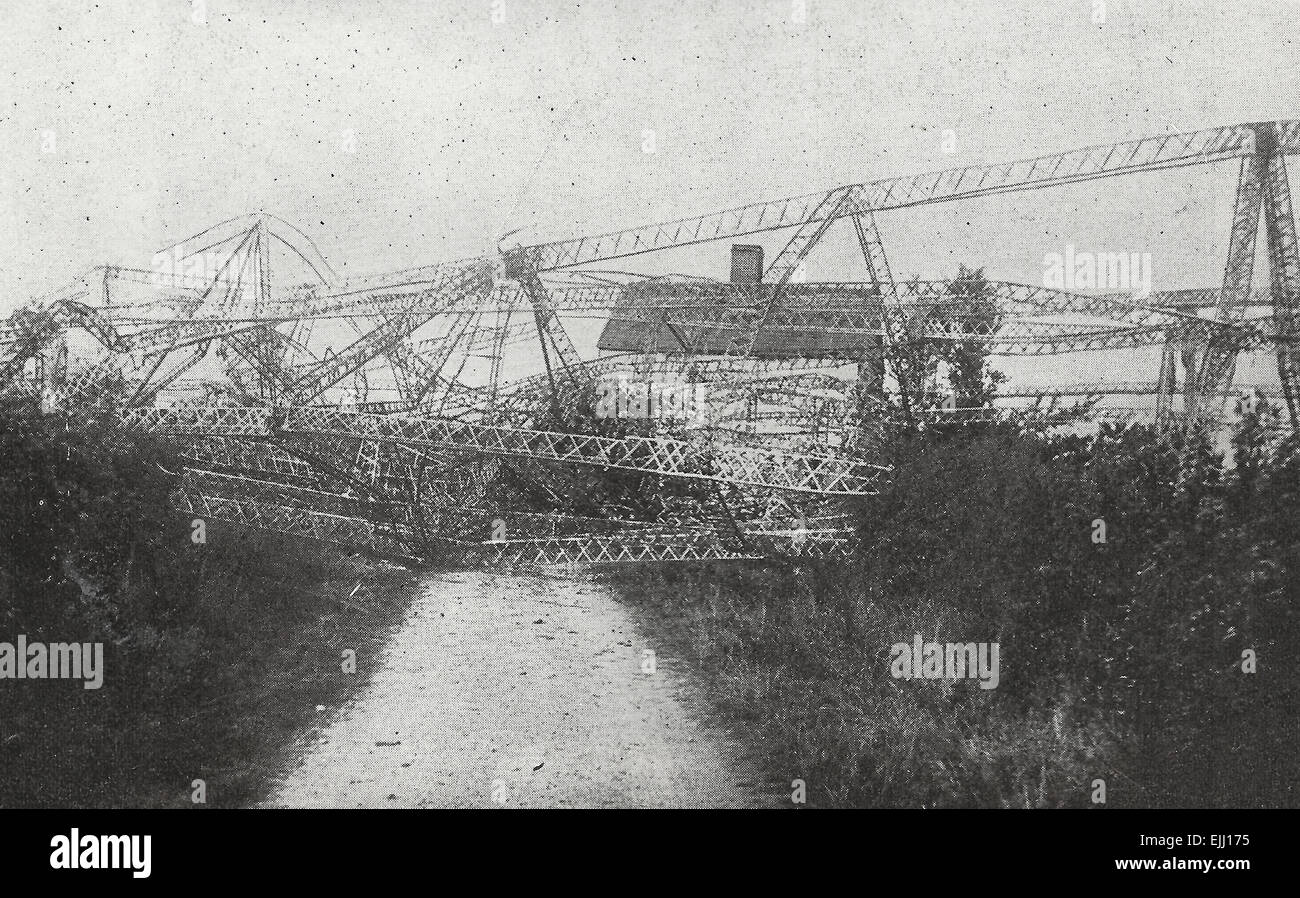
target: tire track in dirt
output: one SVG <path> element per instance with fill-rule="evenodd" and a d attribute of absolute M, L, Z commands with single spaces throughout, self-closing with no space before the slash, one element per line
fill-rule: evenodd
<path fill-rule="evenodd" d="M 266 805 L 285 807 L 773 807 L 778 801 L 759 786 L 741 747 L 718 728 L 701 723 L 683 700 L 687 686 L 672 659 L 656 656 L 654 673 L 643 672 L 643 649 L 652 648 L 606 587 L 592 582 L 530 574 L 459 573 L 429 575 L 367 688 L 328 723 Z"/>

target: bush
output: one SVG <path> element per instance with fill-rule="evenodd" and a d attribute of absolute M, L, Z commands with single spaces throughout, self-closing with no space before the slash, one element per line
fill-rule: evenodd
<path fill-rule="evenodd" d="M 1236 465 L 1229 468 L 1203 435 L 1106 426 L 1093 436 L 1050 437 L 1001 425 L 915 434 L 886 447 L 896 468 L 888 490 L 857 508 L 864 549 L 852 564 L 704 566 L 617 578 L 625 596 L 686 620 L 687 656 L 702 668 L 723 714 L 758 731 L 775 782 L 806 779 L 813 800 L 834 806 L 1089 806 L 1094 778 L 1107 781 L 1107 804 L 1127 806 L 1295 806 L 1296 754 L 1287 740 L 1295 734 L 1300 541 L 1289 521 L 1300 495 L 1300 460 L 1292 443 L 1271 446 L 1249 419 L 1235 438 Z M 896 680 L 889 674 L 889 647 L 918 633 L 938 642 L 999 642 L 1002 681 L 988 692 L 965 682 Z M 1245 650 L 1259 658 L 1257 674 L 1242 672 Z M 1097 520 L 1105 523 L 1105 542 L 1094 541 Z"/>
<path fill-rule="evenodd" d="M 398 622 L 405 604 L 392 598 L 408 584 L 409 574 L 337 551 L 323 552 L 297 540 L 208 523 L 207 543 L 192 543 L 189 516 L 176 513 L 168 500 L 181 466 L 170 446 L 147 436 L 117 430 L 109 422 L 30 415 L 0 416 L 0 450 L 8 462 L 0 480 L 0 641 L 12 642 L 22 633 L 31 641 L 104 643 L 104 685 L 97 691 L 66 681 L 0 681 L 0 806 L 189 806 L 192 780 L 206 780 L 209 804 L 231 806 L 253 801 L 264 791 L 291 742 L 317 720 L 316 705 L 334 705 L 363 682 L 375 653 L 359 652 L 359 677 L 341 674 L 340 647 L 356 648 Z"/>

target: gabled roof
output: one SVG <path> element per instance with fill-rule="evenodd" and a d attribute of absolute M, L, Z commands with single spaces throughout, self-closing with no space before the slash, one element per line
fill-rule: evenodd
<path fill-rule="evenodd" d="M 618 300 L 596 346 L 602 351 L 684 353 L 683 341 L 692 353 L 707 355 L 723 354 L 736 338 L 744 334 L 753 315 L 745 312 L 760 309 L 772 298 L 774 284 L 745 285 L 700 281 L 683 282 L 651 281 L 628 285 Z M 801 320 L 811 327 L 778 326 L 762 329 L 750 355 L 761 358 L 833 356 L 855 359 L 880 354 L 880 336 L 873 334 L 835 332 L 827 328 L 845 327 L 834 310 L 850 308 L 876 314 L 872 327 L 877 327 L 881 304 L 873 284 L 787 284 L 782 291 L 778 308 L 802 311 Z M 668 323 L 654 324 L 663 313 L 663 306 L 669 306 Z"/>

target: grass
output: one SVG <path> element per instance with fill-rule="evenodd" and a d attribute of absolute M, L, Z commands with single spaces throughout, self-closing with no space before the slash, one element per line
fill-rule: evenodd
<path fill-rule="evenodd" d="M 1300 451 L 1245 430 L 1234 439 L 1235 469 L 1192 440 L 1132 428 L 1061 441 L 997 430 L 954 438 L 939 432 L 895 446 L 889 488 L 857 508 L 863 547 L 855 562 L 644 565 L 607 575 L 620 595 L 652 622 L 667 646 L 697 669 L 716 715 L 756 746 L 771 782 L 805 781 L 810 805 L 841 807 L 1091 807 L 1103 779 L 1107 806 L 1297 806 L 1300 726 L 1300 543 L 1292 521 L 1300 496 Z M 205 780 L 208 806 L 242 806 L 259 800 L 323 714 L 364 684 L 412 599 L 413 572 L 290 538 L 209 524 L 207 543 L 194 545 L 189 523 L 170 509 L 177 460 L 167 446 L 86 423 L 30 416 L 0 419 L 0 640 L 105 642 L 105 686 L 93 692 L 64 681 L 0 681 L 0 806 L 190 806 L 193 780 Z M 1002 677 L 997 690 L 941 680 L 899 680 L 890 674 L 890 647 L 919 635 L 938 642 L 998 642 Z M 341 669 L 345 649 L 357 651 L 356 674 Z M 1107 524 L 1107 543 L 1090 540 L 1098 517 Z M 1242 675 L 1246 650 L 1258 656 L 1258 672 Z"/>
<path fill-rule="evenodd" d="M 805 781 L 810 807 L 1038 807 L 1088 804 L 1091 778 L 1106 768 L 1115 750 L 1115 736 L 1094 723 L 1078 721 L 1067 702 L 1039 709 L 998 690 L 981 690 L 973 683 L 895 680 L 890 674 L 890 646 L 919 632 L 945 640 L 963 638 L 961 621 L 950 609 L 863 601 L 854 585 L 861 572 L 848 564 L 777 568 L 751 564 L 704 564 L 620 573 L 610 578 L 622 599 L 661 623 L 656 629 L 705 681 L 705 692 L 719 718 L 763 752 L 767 776 L 777 782 Z"/>
<path fill-rule="evenodd" d="M 100 690 L 84 690 L 78 682 L 6 681 L 0 700 L 0 753 L 5 769 L 0 781 L 0 805 L 8 807 L 192 807 L 193 781 L 205 780 L 207 807 L 239 807 L 261 800 L 313 728 L 342 703 L 369 680 L 390 630 L 400 622 L 413 595 L 411 571 L 270 535 L 251 537 L 214 525 L 206 547 L 197 547 L 194 561 L 202 570 L 191 591 L 173 596 L 176 626 L 164 626 L 106 645 L 105 682 Z M 29 639 L 103 639 L 93 628 L 70 635 L 65 627 L 54 637 L 31 625 L 25 629 Z M 356 673 L 343 673 L 343 649 L 356 650 Z"/>
<path fill-rule="evenodd" d="M 207 806 L 239 807 L 262 799 L 302 739 L 370 678 L 391 629 L 400 623 L 413 597 L 414 572 L 322 544 L 207 522 L 206 543 L 194 544 L 189 519 L 172 510 L 169 497 L 178 465 L 168 447 L 86 423 L 31 416 L 0 419 L 0 447 L 8 464 L 0 479 L 0 641 L 104 643 L 104 684 L 98 691 L 67 680 L 0 680 L 0 807 L 193 807 L 194 780 L 205 781 Z M 356 651 L 355 672 L 343 672 L 343 650 Z"/>
<path fill-rule="evenodd" d="M 1300 493 L 1300 457 L 1294 445 L 1267 446 L 1239 433 L 1236 467 L 1228 470 L 1209 448 L 1149 430 L 1129 429 L 1061 440 L 1006 431 L 922 437 L 897 447 L 889 488 L 857 508 L 863 548 L 854 562 L 742 563 L 646 566 L 609 575 L 620 597 L 659 624 L 653 629 L 696 667 L 718 719 L 748 734 L 773 781 L 805 780 L 809 804 L 836 807 L 1094 807 L 1103 781 L 1107 807 L 1259 807 L 1300 805 L 1300 702 L 1300 542 L 1292 521 Z M 897 679 L 890 673 L 891 647 L 916 635 L 938 642 L 997 642 L 1002 682 L 990 691 L 968 681 Z M 1098 517 L 1109 526 L 1107 543 L 1091 539 Z M 1269 662 L 1246 672 L 1246 652 Z"/>

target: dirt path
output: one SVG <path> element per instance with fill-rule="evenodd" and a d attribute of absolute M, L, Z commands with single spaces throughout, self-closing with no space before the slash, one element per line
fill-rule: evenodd
<path fill-rule="evenodd" d="M 753 771 L 740 762 L 740 747 L 716 729 L 703 726 L 687 708 L 680 662 L 656 655 L 654 673 L 643 672 L 643 650 L 650 648 L 630 617 L 603 586 L 582 580 L 476 573 L 436 574 L 423 581 L 409 616 L 388 647 L 385 661 L 366 690 L 335 717 L 267 804 L 294 807 L 746 807 L 775 805 L 776 799 L 760 794 Z"/>

